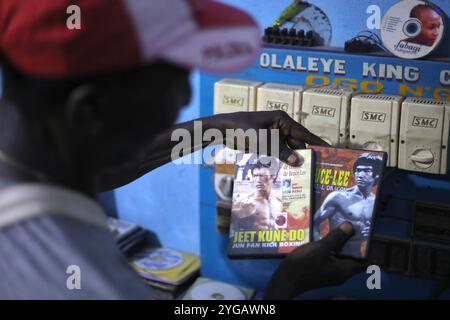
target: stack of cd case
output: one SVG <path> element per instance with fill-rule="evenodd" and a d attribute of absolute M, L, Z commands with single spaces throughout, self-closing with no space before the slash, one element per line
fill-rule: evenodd
<path fill-rule="evenodd" d="M 192 277 L 184 283 L 180 285 L 173 285 L 161 282 L 144 279 L 145 283 L 151 287 L 153 294 L 153 298 L 156 300 L 179 300 L 185 295 L 187 290 L 191 287 L 196 278 Z"/>
<path fill-rule="evenodd" d="M 149 234 L 148 230 L 146 230 L 138 225 L 127 221 L 109 217 L 107 219 L 107 223 L 109 230 L 115 234 L 117 244 L 119 248 L 122 252 L 126 254 L 130 254 L 133 250 L 143 243 Z"/>
<path fill-rule="evenodd" d="M 144 280 L 153 289 L 156 299 L 177 299 L 189 286 L 194 281 L 200 270 L 200 258 L 196 255 L 173 249 L 158 247 L 153 247 L 149 244 L 133 254 L 129 261 L 131 265 Z"/>

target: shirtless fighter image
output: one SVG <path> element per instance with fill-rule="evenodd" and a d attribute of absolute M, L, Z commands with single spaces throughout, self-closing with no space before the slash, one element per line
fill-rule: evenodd
<path fill-rule="evenodd" d="M 345 255 L 358 256 L 365 256 L 366 247 L 365 245 L 369 235 L 372 216 L 375 200 L 375 195 L 372 191 L 373 186 L 379 181 L 383 163 L 382 157 L 372 153 L 365 153 L 360 155 L 353 165 L 353 170 L 355 177 L 356 185 L 345 190 L 335 191 L 328 195 L 322 205 L 314 215 L 314 240 L 321 240 L 320 229 L 321 223 L 328 219 L 330 225 L 330 229 L 334 229 L 336 226 L 345 221 L 350 221 L 353 225 L 355 229 L 355 234 L 342 249 L 341 253 Z"/>
<path fill-rule="evenodd" d="M 250 168 L 253 185 L 253 192 L 241 194 L 237 194 L 233 200 L 232 214 L 234 223 L 234 231 L 245 230 L 267 230 L 276 228 L 276 226 L 274 214 L 282 212 L 282 200 L 272 194 L 272 188 L 274 183 L 277 178 L 280 167 L 279 163 L 276 158 L 268 157 L 264 157 L 257 160 Z"/>

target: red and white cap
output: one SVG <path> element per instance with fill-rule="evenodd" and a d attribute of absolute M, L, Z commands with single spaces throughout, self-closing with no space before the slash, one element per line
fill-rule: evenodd
<path fill-rule="evenodd" d="M 161 59 L 191 68 L 198 68 L 204 71 L 216 73 L 232 73 L 243 69 L 253 62 L 260 47 L 260 31 L 255 21 L 247 13 L 227 5 L 208 0 L 77 0 L 0 0 L 0 53 L 23 72 L 34 76 L 51 77 L 83 76 L 105 71 L 129 68 Z M 68 29 L 67 21 L 71 19 L 71 6 L 75 4 L 80 8 L 80 29 Z"/>

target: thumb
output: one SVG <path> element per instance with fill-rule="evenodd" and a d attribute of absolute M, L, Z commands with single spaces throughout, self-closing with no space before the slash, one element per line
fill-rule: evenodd
<path fill-rule="evenodd" d="M 327 236 L 320 240 L 321 244 L 329 251 L 335 250 L 344 245 L 347 240 L 353 236 L 355 232 L 353 226 L 349 221 L 344 221 L 346 222 L 341 223 L 338 227 L 329 232 Z"/>
<path fill-rule="evenodd" d="M 302 165 L 303 161 L 302 161 L 297 153 L 286 145 L 285 145 L 281 148 L 279 156 L 280 160 L 286 163 L 291 166 L 295 166 L 297 167 L 301 165 Z"/>

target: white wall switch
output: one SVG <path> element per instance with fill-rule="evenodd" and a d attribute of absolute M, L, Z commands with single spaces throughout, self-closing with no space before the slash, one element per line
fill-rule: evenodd
<path fill-rule="evenodd" d="M 286 112 L 295 120 L 299 122 L 300 118 L 301 103 L 304 86 L 274 83 L 266 83 L 258 88 L 257 101 L 257 111 L 264 111 L 281 110 Z"/>
<path fill-rule="evenodd" d="M 358 149 L 376 151 L 384 151 L 388 153 L 387 166 L 396 168 L 398 156 L 398 141 L 400 121 L 401 104 L 405 97 L 400 96 L 380 94 L 362 94 L 353 97 L 351 101 L 350 130 L 350 147 L 354 149 Z"/>
<path fill-rule="evenodd" d="M 448 144 L 450 112 L 450 104 L 442 101 L 426 98 L 406 98 L 402 105 L 400 132 L 399 159 L 398 167 L 402 169 L 420 172 L 439 174 L 445 174 L 448 169 Z"/>
<path fill-rule="evenodd" d="M 338 147 L 346 147 L 349 133 L 349 118 L 350 102 L 352 94 L 349 90 L 341 89 L 336 89 L 323 87 L 321 88 L 313 88 L 305 90 L 303 94 L 302 109 L 302 113 L 305 114 L 304 124 L 306 128 L 333 146 Z"/>
<path fill-rule="evenodd" d="M 214 86 L 214 114 L 238 112 L 243 111 L 256 111 L 256 102 L 257 88 L 262 84 L 261 82 L 232 79 L 223 79 L 223 80 L 216 82 Z"/>

